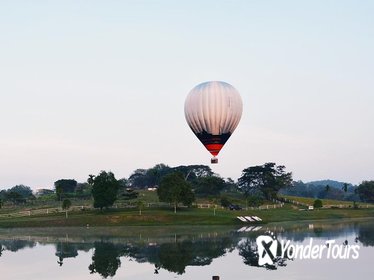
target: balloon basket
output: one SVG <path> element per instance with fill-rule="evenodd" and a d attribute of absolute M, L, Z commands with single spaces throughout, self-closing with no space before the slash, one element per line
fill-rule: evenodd
<path fill-rule="evenodd" d="M 218 164 L 218 158 L 214 157 L 212 158 L 211 159 L 211 164 Z"/>

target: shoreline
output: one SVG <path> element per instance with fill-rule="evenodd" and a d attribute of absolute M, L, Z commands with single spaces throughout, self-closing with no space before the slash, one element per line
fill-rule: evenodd
<path fill-rule="evenodd" d="M 141 216 L 137 210 L 119 209 L 114 209 L 102 212 L 98 210 L 79 212 L 70 212 L 67 220 L 65 217 L 65 212 L 47 215 L 34 216 L 1 218 L 0 221 L 0 228 L 37 228 L 60 227 L 96 227 L 129 226 L 223 226 L 228 225 L 235 226 L 262 225 L 271 223 L 288 222 L 294 223 L 299 222 L 343 219 L 374 218 L 374 208 L 348 209 L 324 209 L 309 211 L 301 211 L 288 208 L 279 209 L 239 211 L 221 210 L 216 210 L 214 215 L 213 209 L 195 209 L 181 209 L 175 214 L 170 210 L 161 209 L 143 210 Z M 236 216 L 258 216 L 264 221 L 260 222 L 250 223 L 241 222 Z"/>

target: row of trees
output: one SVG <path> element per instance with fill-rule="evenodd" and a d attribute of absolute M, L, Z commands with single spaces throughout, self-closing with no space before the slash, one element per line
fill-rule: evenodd
<path fill-rule="evenodd" d="M 214 173 L 209 166 L 201 165 L 195 165 L 171 167 L 161 163 L 149 169 L 137 169 L 130 175 L 128 179 L 124 178 L 117 180 L 112 172 L 101 171 L 97 176 L 89 175 L 87 182 L 79 183 L 73 179 L 60 179 L 54 183 L 56 199 L 60 201 L 74 197 L 94 199 L 94 207 L 102 209 L 111 206 L 119 196 L 125 199 L 135 199 L 138 194 L 136 190 L 151 187 L 156 187 L 159 200 L 173 204 L 175 212 L 179 202 L 189 206 L 195 200 L 195 196 L 204 197 L 208 196 L 215 198 L 219 195 L 230 192 L 240 193 L 246 198 L 248 205 L 258 205 L 264 200 L 277 199 L 278 193 L 287 194 L 309 194 L 316 198 L 330 198 L 333 193 L 344 193 L 350 197 L 355 196 L 366 202 L 374 202 L 374 181 L 365 181 L 358 188 L 348 184 L 337 185 L 332 181 L 322 183 L 329 183 L 325 186 L 293 182 L 291 172 L 287 172 L 285 166 L 272 163 L 266 163 L 262 165 L 249 167 L 243 170 L 240 178 L 235 182 L 230 178 L 225 179 Z M 0 207 L 3 201 L 9 201 L 13 203 L 23 203 L 29 199 L 35 199 L 30 188 L 26 186 L 20 185 L 0 192 Z M 228 205 L 231 203 L 223 197 L 222 204 Z"/>
<path fill-rule="evenodd" d="M 3 203 L 7 201 L 13 204 L 17 204 L 24 203 L 28 200 L 34 200 L 35 198 L 32 191 L 30 187 L 22 185 L 18 185 L 6 190 L 1 190 L 0 193 L 0 208 L 2 207 Z"/>
<path fill-rule="evenodd" d="M 247 200 L 260 197 L 268 200 L 275 199 L 279 190 L 292 185 L 292 172 L 285 172 L 285 166 L 278 166 L 274 163 L 267 163 L 263 165 L 251 167 L 244 169 L 241 177 L 239 178 L 237 186 L 232 180 L 225 180 L 213 173 L 209 166 L 182 166 L 174 168 L 167 167 L 166 165 L 158 165 L 147 171 L 136 171 L 128 180 L 129 185 L 135 187 L 140 187 L 136 183 L 144 187 L 145 182 L 157 183 L 157 193 L 160 201 L 172 204 L 176 213 L 179 202 L 189 207 L 195 200 L 195 195 L 205 196 L 210 195 L 218 195 L 225 189 L 235 188 L 243 193 Z M 102 209 L 111 206 L 116 199 L 121 184 L 115 178 L 113 173 L 103 171 L 97 176 L 89 175 L 88 182 L 92 187 L 92 193 L 94 200 L 94 207 Z M 153 178 L 151 182 L 150 178 Z"/>
<path fill-rule="evenodd" d="M 330 180 L 320 180 L 322 181 L 317 181 L 305 183 L 301 181 L 293 182 L 293 188 L 287 188 L 283 189 L 279 192 L 282 194 L 303 197 L 309 197 L 319 199 L 331 199 L 340 200 L 355 201 L 359 201 L 360 199 L 358 192 L 357 193 L 358 188 L 349 183 L 341 182 Z"/>
<path fill-rule="evenodd" d="M 178 204 L 182 203 L 187 206 L 191 205 L 195 199 L 195 196 L 214 196 L 229 190 L 235 190 L 241 192 L 246 199 L 248 204 L 256 204 L 264 199 L 269 200 L 277 199 L 280 191 L 284 189 L 293 189 L 299 183 L 292 181 L 292 172 L 287 172 L 285 166 L 272 163 L 266 163 L 262 165 L 249 167 L 243 170 L 241 176 L 236 184 L 231 178 L 225 180 L 212 172 L 209 166 L 200 165 L 184 166 L 180 166 L 173 168 L 160 164 L 150 169 L 141 171 L 137 170 L 126 181 L 122 180 L 121 183 L 116 180 L 113 173 L 103 171 L 96 177 L 91 175 L 87 181 L 92 187 L 92 192 L 94 199 L 94 206 L 100 208 L 107 207 L 113 204 L 116 198 L 120 186 L 130 186 L 136 188 L 145 187 L 145 184 L 157 184 L 157 192 L 160 201 L 171 203 L 176 211 Z M 355 195 L 361 198 L 362 201 L 369 202 L 374 202 L 374 181 L 364 181 L 361 185 L 354 189 Z M 341 191 L 346 193 L 354 187 L 344 182 Z M 327 184 L 324 188 L 324 193 L 332 192 L 331 187 Z"/>

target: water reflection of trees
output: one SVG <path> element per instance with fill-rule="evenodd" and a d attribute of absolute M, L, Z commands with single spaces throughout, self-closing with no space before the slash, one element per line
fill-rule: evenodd
<path fill-rule="evenodd" d="M 243 240 L 238 244 L 239 255 L 242 256 L 243 260 L 245 264 L 250 266 L 259 267 L 258 260 L 259 262 L 259 255 L 257 246 L 255 238 L 247 238 Z M 286 253 L 284 257 L 282 257 L 282 251 L 280 242 L 278 240 L 277 253 L 273 261 L 273 265 L 266 264 L 260 267 L 264 267 L 268 270 L 275 270 L 280 266 L 287 266 L 286 261 L 289 260 L 289 259 Z"/>
<path fill-rule="evenodd" d="M 140 263 L 149 263 L 154 265 L 155 269 L 154 273 L 159 273 L 162 269 L 178 274 L 184 274 L 187 266 L 205 266 L 211 264 L 213 260 L 237 249 L 245 265 L 259 267 L 258 262 L 259 257 L 256 241 L 257 236 L 265 233 L 261 232 L 237 232 L 233 231 L 220 234 L 190 235 L 173 235 L 150 238 L 138 238 L 130 237 L 125 239 L 119 238 L 109 238 L 97 236 L 91 239 L 77 238 L 77 242 L 72 242 L 74 239 L 62 239 L 54 244 L 56 249 L 54 258 L 58 257 L 57 263 L 61 266 L 66 258 L 76 258 L 81 250 L 87 252 L 93 249 L 92 256 L 92 261 L 88 268 L 90 273 L 98 273 L 104 278 L 115 276 L 121 265 L 121 256 Z M 305 225 L 295 226 L 290 229 L 280 231 L 279 239 L 301 242 L 310 237 L 333 238 L 353 233 L 364 246 L 374 246 L 374 223 L 362 223 L 356 224 L 352 223 L 348 227 L 328 226 L 316 224 L 312 226 Z M 0 240 L 0 257 L 4 255 L 4 251 L 8 250 L 15 252 L 27 247 L 31 248 L 38 244 L 34 241 L 26 240 Z M 274 265 L 265 265 L 266 269 L 272 270 L 286 265 L 288 258 L 280 258 L 280 243 L 278 242 L 278 251 Z"/>
<path fill-rule="evenodd" d="M 228 236 L 223 238 L 218 238 L 207 240 L 190 240 L 190 239 L 179 241 L 172 243 L 164 243 L 160 245 L 155 244 L 139 246 L 127 246 L 126 251 L 126 255 L 134 259 L 139 262 L 147 262 L 155 264 L 156 270 L 156 274 L 160 268 L 179 274 L 184 274 L 186 266 L 202 266 L 209 265 L 213 259 L 217 258 L 234 249 L 237 243 L 237 239 L 234 240 Z"/>
<path fill-rule="evenodd" d="M 0 240 L 0 257 L 2 253 L 2 252 L 8 250 L 6 251 L 16 252 L 19 250 L 26 248 L 33 248 L 36 244 L 36 242 L 32 241 L 15 239 L 13 240 Z"/>
<path fill-rule="evenodd" d="M 279 236 L 280 238 L 290 240 L 294 242 L 302 242 L 307 239 L 311 238 L 334 239 L 341 237 L 345 237 L 348 235 L 354 235 L 357 231 L 357 225 L 353 223 L 351 224 L 336 224 L 332 225 L 326 224 L 320 224 L 311 224 L 309 229 L 304 226 L 302 227 L 297 227 L 286 230 L 288 231 L 282 232 Z"/>
<path fill-rule="evenodd" d="M 186 266 L 200 266 L 209 265 L 213 259 L 221 256 L 235 248 L 238 240 L 227 237 L 223 238 L 217 238 L 209 240 L 193 240 L 189 239 L 178 241 L 158 244 L 156 243 L 136 243 L 116 244 L 109 242 L 95 242 L 91 265 L 89 267 L 90 273 L 98 273 L 105 278 L 114 276 L 121 265 L 120 257 L 128 257 L 140 263 L 145 262 L 151 263 L 155 265 L 155 273 L 158 273 L 161 268 L 174 273 L 181 274 L 185 273 Z"/>
<path fill-rule="evenodd" d="M 64 242 L 60 242 L 56 244 L 56 251 L 55 255 L 59 258 L 57 262 L 61 267 L 63 264 L 63 260 L 66 258 L 76 258 L 74 257 L 78 256 L 78 252 L 77 245 L 73 243 Z"/>
<path fill-rule="evenodd" d="M 374 246 L 374 225 L 372 224 L 364 224 L 366 225 L 361 225 L 358 229 L 358 235 L 357 239 L 364 245 L 362 246 Z"/>
<path fill-rule="evenodd" d="M 0 257 L 2 256 L 2 252 L 6 249 L 4 248 L 3 247 L 3 246 L 0 242 Z"/>
<path fill-rule="evenodd" d="M 95 242 L 94 245 L 95 250 L 92 257 L 92 262 L 89 266 L 90 273 L 98 273 L 105 278 L 114 276 L 121 265 L 120 256 L 122 255 L 123 249 L 121 245 L 114 244 L 109 242 L 105 242 L 99 241 L 101 242 Z"/>

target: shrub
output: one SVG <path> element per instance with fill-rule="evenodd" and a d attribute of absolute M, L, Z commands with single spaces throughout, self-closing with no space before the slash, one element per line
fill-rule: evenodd
<path fill-rule="evenodd" d="M 317 199 L 314 201 L 314 205 L 313 203 L 314 208 L 322 208 L 323 205 L 321 200 L 319 199 Z"/>
<path fill-rule="evenodd" d="M 231 203 L 227 197 L 222 197 L 220 203 L 221 201 L 221 206 L 226 208 L 229 207 L 229 206 Z"/>
<path fill-rule="evenodd" d="M 247 198 L 248 206 L 253 207 L 258 207 L 264 203 L 264 199 L 260 196 L 258 195 L 252 195 Z"/>

